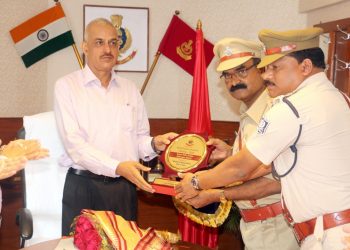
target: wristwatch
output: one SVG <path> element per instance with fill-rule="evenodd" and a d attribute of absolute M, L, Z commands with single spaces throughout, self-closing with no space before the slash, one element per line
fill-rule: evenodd
<path fill-rule="evenodd" d="M 192 185 L 194 189 L 198 190 L 202 190 L 201 189 L 199 186 L 199 181 L 197 175 L 193 175 L 191 179 L 191 185 Z"/>
<path fill-rule="evenodd" d="M 226 202 L 227 200 L 226 196 L 225 195 L 225 191 L 223 188 L 220 192 L 220 198 L 219 196 L 220 202 Z"/>

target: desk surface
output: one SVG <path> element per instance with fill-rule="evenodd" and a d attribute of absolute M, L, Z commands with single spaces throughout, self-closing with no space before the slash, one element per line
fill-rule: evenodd
<path fill-rule="evenodd" d="M 36 244 L 28 247 L 22 248 L 24 250 L 51 250 L 55 249 L 55 248 L 58 244 L 60 239 L 55 239 L 57 240 L 52 240 Z"/>
<path fill-rule="evenodd" d="M 55 239 L 57 240 L 52 240 L 36 244 L 28 247 L 22 248 L 22 250 L 51 250 L 55 249 L 58 244 L 60 239 Z M 175 244 L 173 249 L 176 250 L 190 250 L 188 249 L 195 250 L 209 250 L 210 248 L 200 246 L 191 244 L 186 242 L 180 242 L 176 244 Z"/>

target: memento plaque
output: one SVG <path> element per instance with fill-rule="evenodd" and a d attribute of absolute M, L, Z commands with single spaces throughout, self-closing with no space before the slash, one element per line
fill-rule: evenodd
<path fill-rule="evenodd" d="M 212 146 L 206 146 L 207 139 L 201 135 L 194 133 L 183 133 L 173 139 L 163 152 L 160 157 L 160 159 L 164 166 L 164 171 L 161 178 L 156 178 L 151 184 L 157 193 L 159 193 L 171 195 L 175 195 L 174 187 L 177 183 L 177 181 L 172 180 L 172 177 L 177 177 L 179 172 L 183 173 L 190 172 L 195 172 L 200 169 L 207 167 L 208 163 L 208 159 L 213 148 Z"/>
<path fill-rule="evenodd" d="M 161 160 L 165 167 L 165 175 L 177 174 L 179 172 L 194 172 L 194 170 L 206 166 L 208 155 L 208 148 L 206 144 L 206 140 L 200 135 L 192 133 L 182 134 L 175 138 L 167 147 L 161 156 Z"/>

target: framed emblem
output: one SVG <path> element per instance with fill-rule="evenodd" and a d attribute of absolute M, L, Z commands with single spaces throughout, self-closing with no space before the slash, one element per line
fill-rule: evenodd
<path fill-rule="evenodd" d="M 115 28 L 116 28 L 119 39 L 119 51 L 120 49 L 119 58 L 114 70 L 119 71 L 144 72 L 148 72 L 148 54 L 149 38 L 148 34 L 149 24 L 149 8 L 135 7 L 121 7 L 111 6 L 89 5 L 84 5 L 84 14 L 83 27 L 84 31 L 87 24 L 91 21 L 97 18 L 105 18 L 111 21 Z"/>

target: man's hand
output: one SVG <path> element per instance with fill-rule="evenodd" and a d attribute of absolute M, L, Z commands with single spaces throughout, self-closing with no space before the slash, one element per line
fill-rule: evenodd
<path fill-rule="evenodd" d="M 27 158 L 29 160 L 34 160 L 46 157 L 49 155 L 49 151 L 47 149 L 41 148 L 40 142 L 37 140 L 24 140 L 20 139 L 18 140 L 12 141 L 8 144 L 1 147 L 1 155 L 3 155 L 9 158 L 19 157 L 23 156 Z"/>
<path fill-rule="evenodd" d="M 0 159 L 0 180 L 3 179 L 5 179 L 14 175 L 20 170 L 24 168 L 27 161 L 27 159 L 26 158 L 22 156 L 23 157 L 17 157 L 4 159 Z"/>
<path fill-rule="evenodd" d="M 220 197 L 222 190 L 218 189 L 210 189 L 206 190 L 203 190 L 198 193 L 198 195 L 193 198 L 187 200 L 186 202 L 196 208 L 200 208 L 209 204 L 220 201 Z"/>
<path fill-rule="evenodd" d="M 160 151 L 164 151 L 167 144 L 168 145 L 172 139 L 178 136 L 178 134 L 173 132 L 170 132 L 165 134 L 156 136 L 153 139 L 154 145 L 156 149 L 156 150 Z"/>
<path fill-rule="evenodd" d="M 232 151 L 231 146 L 230 146 L 223 141 L 219 139 L 215 138 L 211 138 L 207 141 L 207 145 L 210 146 L 214 146 L 215 148 L 212 152 L 210 158 L 210 160 L 223 160 L 232 155 Z"/>
<path fill-rule="evenodd" d="M 150 171 L 150 168 L 144 166 L 138 162 L 134 161 L 124 161 L 126 162 L 121 162 L 118 166 L 116 170 L 116 174 L 122 176 L 127 179 L 141 189 L 152 193 L 154 192 L 154 190 L 150 184 L 146 182 L 142 176 L 141 177 L 140 171 Z"/>
<path fill-rule="evenodd" d="M 343 226 L 343 230 L 346 234 L 347 232 L 346 236 L 343 237 L 342 241 L 345 247 L 344 250 L 350 250 L 350 224 L 347 224 Z"/>
<path fill-rule="evenodd" d="M 179 199 L 183 202 L 185 202 L 189 199 L 194 197 L 198 195 L 199 191 L 195 189 L 194 188 L 191 183 L 191 180 L 194 175 L 195 174 L 189 173 L 185 174 L 179 173 L 179 177 L 183 179 L 181 181 L 179 184 L 175 186 L 176 198 Z"/>

